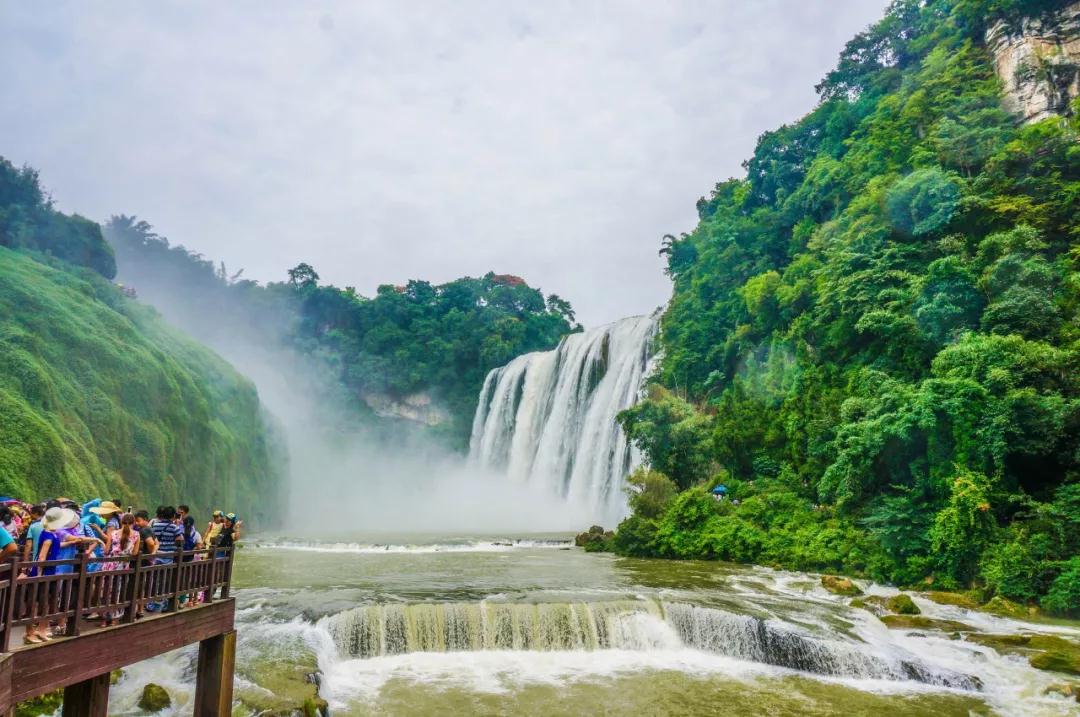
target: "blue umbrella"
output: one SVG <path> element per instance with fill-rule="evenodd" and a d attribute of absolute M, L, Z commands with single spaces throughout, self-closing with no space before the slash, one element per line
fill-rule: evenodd
<path fill-rule="evenodd" d="M 726 495 L 727 491 L 726 486 L 722 485 L 718 485 L 711 490 L 714 495 Z"/>

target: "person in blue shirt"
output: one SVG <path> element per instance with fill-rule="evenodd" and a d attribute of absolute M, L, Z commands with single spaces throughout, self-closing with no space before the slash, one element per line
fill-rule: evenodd
<path fill-rule="evenodd" d="M 17 546 L 14 539 L 4 527 L 0 526 L 0 561 L 10 559 L 17 551 Z"/>
<path fill-rule="evenodd" d="M 23 560 L 29 562 L 37 559 L 40 543 L 41 535 L 44 529 L 42 520 L 48 508 L 56 506 L 47 504 L 36 504 L 31 507 L 30 513 L 32 521 L 27 531 L 24 551 Z"/>

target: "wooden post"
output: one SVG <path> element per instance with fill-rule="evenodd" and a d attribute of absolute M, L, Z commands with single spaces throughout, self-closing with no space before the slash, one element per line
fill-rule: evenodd
<path fill-rule="evenodd" d="M 0 653 L 5 653 L 9 651 L 13 623 L 16 612 L 19 559 L 17 554 L 11 558 L 9 577 L 10 582 L 9 586 L 7 602 L 4 612 L 4 615 L 0 617 L 4 622 L 4 628 L 3 633 L 0 637 Z"/>
<path fill-rule="evenodd" d="M 67 624 L 66 636 L 78 636 L 80 632 L 80 621 L 82 613 L 87 576 L 87 564 L 88 556 L 84 549 L 80 549 L 80 555 L 75 579 L 67 583 L 74 591 L 74 596 L 67 596 L 73 608 L 73 614 Z M 59 584 L 58 589 L 63 590 L 63 584 Z"/>
<path fill-rule="evenodd" d="M 64 690 L 62 717 L 107 717 L 110 682 L 110 673 L 106 672 L 90 679 L 68 686 Z"/>
<path fill-rule="evenodd" d="M 200 641 L 193 717 L 217 717 L 231 714 L 232 706 L 236 634 L 234 630 Z"/>
<path fill-rule="evenodd" d="M 133 568 L 130 577 L 130 596 L 128 608 L 123 618 L 123 623 L 129 624 L 135 621 L 139 605 L 139 595 L 141 588 L 140 580 L 141 578 L 141 568 L 143 555 L 140 551 L 140 553 L 132 557 Z"/>
<path fill-rule="evenodd" d="M 236 549 L 235 544 L 231 547 L 226 549 L 226 553 L 225 558 L 226 562 L 225 569 L 225 576 L 222 591 L 222 599 L 228 599 L 230 590 L 233 565 Z"/>
<path fill-rule="evenodd" d="M 181 578 L 182 554 L 182 550 L 174 551 L 173 567 L 170 576 L 170 588 L 164 612 L 175 612 L 178 608 Z"/>

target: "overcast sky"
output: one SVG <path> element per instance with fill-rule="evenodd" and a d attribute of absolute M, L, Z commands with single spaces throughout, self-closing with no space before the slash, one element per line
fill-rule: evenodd
<path fill-rule="evenodd" d="M 48 2 L 0 0 L 0 155 L 38 168 L 59 209 L 102 220 L 115 213 L 134 214 L 152 223 L 161 234 L 260 280 L 282 280 L 288 268 L 307 260 L 327 281 L 372 295 L 377 285 L 419 278 L 438 282 L 489 271 L 519 274 L 533 285 L 570 300 L 587 326 L 646 311 L 665 302 L 671 290 L 657 253 L 662 234 L 689 231 L 696 224 L 695 201 L 718 181 L 739 173 L 760 132 L 799 118 L 815 105 L 813 86 L 835 62 L 843 43 L 881 15 L 885 0 L 716 0 L 712 2 L 460 2 Z"/>

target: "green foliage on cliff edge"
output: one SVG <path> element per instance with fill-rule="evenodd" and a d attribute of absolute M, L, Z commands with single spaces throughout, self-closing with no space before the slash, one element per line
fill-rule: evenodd
<path fill-rule="evenodd" d="M 288 281 L 257 284 L 230 272 L 154 233 L 149 223 L 126 216 L 115 216 L 105 225 L 105 234 L 117 253 L 121 278 L 152 304 L 174 309 L 182 307 L 188 318 L 179 322 L 198 337 L 231 326 L 233 333 L 257 344 L 288 347 L 305 356 L 324 362 L 341 388 L 339 400 L 346 405 L 363 408 L 363 398 L 373 394 L 399 400 L 422 391 L 449 414 L 449 422 L 437 429 L 459 447 L 466 447 L 477 400 L 486 373 L 523 353 L 554 348 L 565 334 L 578 329 L 571 305 L 556 295 L 545 296 L 518 276 L 488 273 L 481 277 L 464 277 L 439 285 L 415 279 L 402 286 L 380 285 L 374 297 L 361 296 L 353 287 L 338 288 L 321 282 L 315 268 L 305 263 L 288 271 Z"/>
<path fill-rule="evenodd" d="M 255 388 L 216 355 L 167 327 L 152 310 L 124 297 L 118 289 L 91 272 L 48 266 L 20 252 L 0 248 L 0 493 L 31 499 L 60 495 L 82 498 L 102 496 L 153 508 L 158 502 L 185 502 L 200 509 L 231 508 L 256 519 L 272 512 L 281 468 L 273 456 Z"/>
<path fill-rule="evenodd" d="M 1024 127 L 1001 109 L 1001 86 L 982 38 L 990 21 L 1052 11 L 1064 3 L 967 0 L 897 0 L 882 21 L 851 41 L 818 89 L 823 101 L 803 120 L 762 135 L 744 178 L 725 181 L 697 205 L 701 222 L 691 234 L 664 238 L 674 297 L 662 323 L 663 357 L 649 398 L 620 417 L 629 435 L 683 492 L 650 516 L 637 512 L 620 528 L 614 546 L 623 553 L 755 561 L 806 569 L 844 570 L 904 584 L 969 586 L 1064 613 L 1080 611 L 1080 418 L 1080 227 L 1080 125 L 1075 114 Z M 723 482 L 740 505 L 714 501 L 704 488 Z"/>

